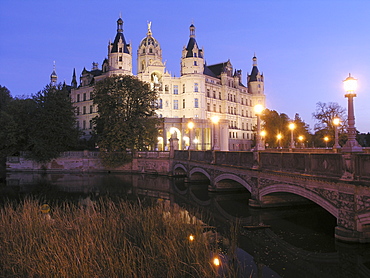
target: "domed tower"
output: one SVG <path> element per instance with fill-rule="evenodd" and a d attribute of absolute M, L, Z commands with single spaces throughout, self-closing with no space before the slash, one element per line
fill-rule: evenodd
<path fill-rule="evenodd" d="M 162 57 L 162 51 L 158 42 L 152 35 L 151 26 L 151 22 L 148 22 L 148 26 L 147 37 L 143 38 L 138 48 L 137 55 L 137 72 L 138 74 L 143 73 L 148 70 L 148 66 L 162 66 L 163 68 Z"/>
<path fill-rule="evenodd" d="M 190 37 L 186 48 L 184 47 L 182 52 L 181 65 L 181 75 L 194 74 L 194 73 L 203 74 L 204 68 L 203 49 L 199 49 L 195 37 L 195 27 L 192 23 L 189 28 L 190 30 Z"/>
<path fill-rule="evenodd" d="M 123 34 L 123 21 L 120 17 L 117 21 L 117 33 L 113 43 L 109 42 L 108 49 L 108 55 L 109 71 L 114 71 L 113 73 L 118 74 L 116 73 L 123 74 L 132 74 L 132 50 L 130 44 L 126 44 L 125 38 Z"/>
<path fill-rule="evenodd" d="M 53 70 L 53 71 L 50 76 L 50 80 L 51 84 L 55 86 L 57 83 L 57 79 L 56 68 L 55 63 L 54 61 Z"/>

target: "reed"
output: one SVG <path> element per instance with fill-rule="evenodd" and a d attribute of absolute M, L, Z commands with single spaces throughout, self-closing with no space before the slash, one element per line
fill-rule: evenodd
<path fill-rule="evenodd" d="M 0 277 L 163 277 L 215 277 L 217 270 L 211 263 L 210 256 L 212 251 L 208 239 L 204 236 L 201 224 L 180 211 L 163 205 L 158 205 L 147 207 L 125 201 L 100 200 L 86 207 L 67 203 L 63 203 L 53 206 L 49 214 L 42 213 L 39 207 L 43 204 L 38 200 L 28 199 L 19 204 L 8 203 L 0 209 Z M 189 241 L 189 234 L 194 235 L 195 241 Z"/>

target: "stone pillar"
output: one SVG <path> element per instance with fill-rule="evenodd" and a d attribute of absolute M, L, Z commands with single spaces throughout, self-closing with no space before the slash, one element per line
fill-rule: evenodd
<path fill-rule="evenodd" d="M 229 128 L 228 126 L 229 124 L 227 120 L 220 120 L 219 125 L 220 130 L 219 141 L 220 150 L 223 151 L 229 151 Z"/>
<path fill-rule="evenodd" d="M 174 151 L 179 149 L 179 142 L 178 144 L 179 139 L 177 138 L 177 134 L 175 131 L 171 136 L 170 140 L 169 138 L 170 146 L 170 158 L 174 158 Z"/>

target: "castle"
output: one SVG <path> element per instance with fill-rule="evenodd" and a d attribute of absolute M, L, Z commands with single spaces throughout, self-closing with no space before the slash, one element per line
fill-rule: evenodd
<path fill-rule="evenodd" d="M 186 47 L 182 48 L 181 63 L 181 77 L 175 77 L 168 73 L 162 60 L 162 51 L 159 43 L 153 36 L 150 22 L 148 28 L 146 36 L 141 41 L 137 50 L 137 77 L 141 80 L 149 83 L 152 89 L 158 91 L 157 115 L 163 119 L 163 125 L 160 129 L 156 150 L 169 150 L 169 139 L 173 138 L 177 140 L 176 148 L 183 149 L 206 150 L 212 149 L 225 151 L 249 150 L 253 144 L 254 132 L 256 118 L 253 108 L 256 104 L 265 105 L 264 78 L 257 68 L 257 57 L 252 57 L 253 64 L 251 73 L 247 75 L 247 85 L 242 85 L 242 70 L 234 70 L 230 61 L 212 65 L 206 65 L 204 50 L 198 46 L 195 33 L 195 26 L 191 23 L 189 39 Z M 71 85 L 71 98 L 76 109 L 77 125 L 84 133 L 83 138 L 89 138 L 93 129 L 92 120 L 97 114 L 97 108 L 93 105 L 92 94 L 94 83 L 109 76 L 121 74 L 133 75 L 132 68 L 133 53 L 132 46 L 126 42 L 123 32 L 123 21 L 120 17 L 117 21 L 117 31 L 114 41 L 108 43 L 108 57 L 104 59 L 101 69 L 94 62 L 91 70 L 83 69 L 78 86 L 74 70 Z M 52 75 L 55 83 L 56 74 L 54 70 Z"/>

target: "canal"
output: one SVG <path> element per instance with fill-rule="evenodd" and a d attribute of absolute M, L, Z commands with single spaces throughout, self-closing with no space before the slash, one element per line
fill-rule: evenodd
<path fill-rule="evenodd" d="M 173 206 L 178 206 L 188 211 L 207 224 L 213 227 L 226 238 L 235 237 L 237 243 L 236 252 L 239 259 L 248 270 L 242 277 L 370 277 L 370 244 L 348 244 L 334 240 L 334 231 L 336 224 L 336 219 L 329 213 L 313 203 L 300 206 L 280 208 L 258 209 L 253 209 L 248 206 L 250 194 L 247 190 L 238 192 L 212 193 L 208 191 L 208 185 L 200 183 L 188 183 L 185 179 L 151 175 L 107 174 L 66 174 L 60 173 L 54 174 L 26 173 L 3 173 L 0 179 L 0 201 L 2 205 L 9 200 L 17 201 L 29 196 L 34 196 L 50 204 L 65 200 L 84 203 L 93 202 L 101 197 L 122 198 L 134 200 L 155 199 L 167 202 Z"/>

